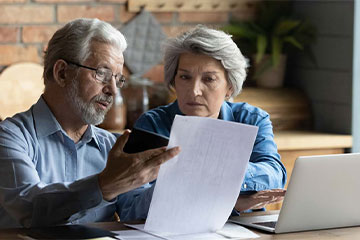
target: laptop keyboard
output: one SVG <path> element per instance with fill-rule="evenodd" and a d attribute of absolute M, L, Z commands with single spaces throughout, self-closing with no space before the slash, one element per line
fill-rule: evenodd
<path fill-rule="evenodd" d="M 269 221 L 267 222 L 257 222 L 252 224 L 254 224 L 263 226 L 273 228 L 275 228 L 277 222 L 275 221 Z"/>

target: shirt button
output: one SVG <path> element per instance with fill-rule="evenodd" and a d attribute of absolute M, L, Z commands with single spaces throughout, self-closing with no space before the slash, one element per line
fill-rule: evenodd
<path fill-rule="evenodd" d="M 246 189 L 247 188 L 247 184 L 246 183 L 242 186 Z"/>

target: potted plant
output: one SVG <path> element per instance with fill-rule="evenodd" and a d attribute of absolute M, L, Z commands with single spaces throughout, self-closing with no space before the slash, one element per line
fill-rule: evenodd
<path fill-rule="evenodd" d="M 315 41 L 315 28 L 307 21 L 294 17 L 291 10 L 292 6 L 291 1 L 262 1 L 257 4 L 257 13 L 254 19 L 242 22 L 230 21 L 231 22 L 222 29 L 232 35 L 234 40 L 245 55 L 252 56 L 252 61 L 255 69 L 253 77 L 256 81 L 258 86 L 263 87 L 281 87 L 283 83 L 284 72 L 286 67 L 286 54 L 295 49 L 305 51 L 310 58 L 314 61 L 316 61 L 309 45 Z"/>

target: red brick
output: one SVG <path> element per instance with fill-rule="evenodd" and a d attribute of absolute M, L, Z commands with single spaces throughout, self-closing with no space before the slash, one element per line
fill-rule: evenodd
<path fill-rule="evenodd" d="M 179 19 L 178 17 L 179 22 L 188 23 L 188 22 L 195 23 L 223 23 L 228 21 L 228 13 L 226 12 L 180 12 L 179 15 Z"/>
<path fill-rule="evenodd" d="M 136 13 L 134 13 L 128 12 L 128 11 L 125 5 L 121 5 L 120 8 L 119 14 L 120 16 L 120 21 L 123 23 L 125 23 L 132 19 L 135 15 L 136 17 Z M 173 12 L 160 12 L 156 13 L 152 13 L 155 17 L 160 23 L 168 23 L 172 21 L 173 17 Z"/>
<path fill-rule="evenodd" d="M 12 23 L 10 24 L 19 23 L 46 23 L 53 22 L 54 18 L 54 10 L 52 6 L 18 5 L 5 5 L 0 7 L 0 23 Z"/>
<path fill-rule="evenodd" d="M 34 43 L 38 42 L 45 43 L 49 41 L 52 36 L 59 27 L 60 26 L 24 26 L 23 29 L 22 35 L 22 39 L 24 43 Z"/>
<path fill-rule="evenodd" d="M 17 27 L 0 27 L 0 43 L 16 43 L 18 39 L 19 28 Z"/>
<path fill-rule="evenodd" d="M 257 7 L 257 1 L 249 1 L 243 3 L 243 7 L 240 9 L 235 11 L 231 11 L 229 12 L 231 17 L 230 18 L 234 20 L 241 21 L 251 20 L 255 18 L 256 11 Z"/>
<path fill-rule="evenodd" d="M 231 19 L 237 20 L 240 21 L 250 20 L 255 18 L 256 10 L 257 6 L 256 3 L 246 3 L 244 7 L 240 10 L 236 11 L 231 11 L 230 13 Z"/>
<path fill-rule="evenodd" d="M 43 3 L 68 3 L 72 2 L 70 3 L 85 2 L 92 2 L 92 0 L 33 0 L 34 2 Z"/>
<path fill-rule="evenodd" d="M 124 6 L 120 6 L 119 15 L 120 13 L 120 21 L 123 23 L 125 23 L 132 19 L 132 18 L 136 16 L 136 14 L 135 13 L 131 13 L 127 11 L 127 8 L 123 5 Z"/>
<path fill-rule="evenodd" d="M 174 14 L 171 12 L 160 12 L 158 13 L 152 13 L 155 17 L 160 23 L 167 23 L 172 22 L 173 16 Z"/>
<path fill-rule="evenodd" d="M 58 6 L 58 12 L 57 10 L 58 20 L 60 22 L 67 22 L 74 19 L 82 17 L 89 18 L 96 18 L 101 19 L 101 20 L 110 22 L 114 21 L 115 16 L 113 7 L 108 5 L 106 6 L 102 5 L 96 6 L 71 5 L 70 5 L 61 5 L 63 6 Z"/>
<path fill-rule="evenodd" d="M 164 26 L 162 27 L 164 32 L 165 32 L 168 37 L 174 37 L 181 33 L 182 33 L 190 29 L 191 28 L 195 27 L 195 25 L 185 25 L 187 26 L 182 25 L 180 26 Z"/>
<path fill-rule="evenodd" d="M 23 3 L 27 2 L 27 0 L 0 0 L 0 3 Z"/>
<path fill-rule="evenodd" d="M 9 65 L 17 62 L 28 61 L 32 62 L 39 63 L 41 62 L 41 58 L 39 56 L 38 52 L 38 48 L 34 46 L 26 46 L 28 47 L 17 45 L 0 45 L 0 65 Z"/>

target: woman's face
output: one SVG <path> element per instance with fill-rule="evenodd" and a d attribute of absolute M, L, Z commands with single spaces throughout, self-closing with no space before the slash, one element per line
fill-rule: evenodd
<path fill-rule="evenodd" d="M 180 109 L 185 115 L 218 118 L 221 106 L 226 96 L 231 96 L 232 90 L 226 79 L 226 72 L 220 61 L 203 54 L 197 54 L 185 53 L 180 55 L 177 73 L 175 74 L 174 84 Z"/>

